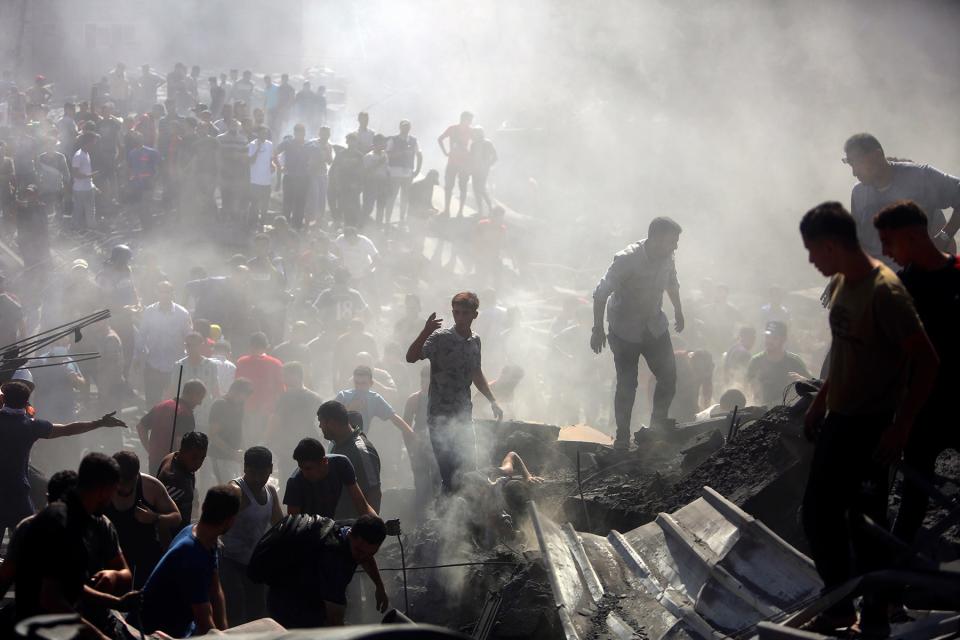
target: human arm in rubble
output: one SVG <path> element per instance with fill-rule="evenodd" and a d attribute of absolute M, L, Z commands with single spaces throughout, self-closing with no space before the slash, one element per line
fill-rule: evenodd
<path fill-rule="evenodd" d="M 517 453 L 510 450 L 503 459 L 499 468 L 499 472 L 506 477 L 511 477 L 518 474 L 522 476 L 525 481 L 536 483 L 541 483 L 543 479 L 531 474 L 522 459 Z"/>

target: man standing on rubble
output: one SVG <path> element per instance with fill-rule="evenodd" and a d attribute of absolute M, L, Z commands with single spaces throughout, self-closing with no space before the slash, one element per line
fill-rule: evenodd
<path fill-rule="evenodd" d="M 811 263 L 825 276 L 833 278 L 829 317 L 832 339 L 826 379 L 806 414 L 804 431 L 808 439 L 817 441 L 803 503 L 803 525 L 826 593 L 853 577 L 883 568 L 884 550 L 865 528 L 864 515 L 883 527 L 886 523 L 889 465 L 899 459 L 917 415 L 932 390 L 939 361 L 905 288 L 893 272 L 866 252 L 858 242 L 856 220 L 839 202 L 825 202 L 806 213 L 799 227 Z M 808 630 L 832 634 L 838 628 L 850 627 L 857 620 L 852 599 L 844 599 L 808 622 Z M 865 596 L 860 617 L 860 633 L 883 636 L 889 633 L 887 604 L 881 596 Z"/>
<path fill-rule="evenodd" d="M 667 217 L 657 217 L 650 222 L 646 239 L 632 244 L 614 256 L 614 260 L 594 292 L 594 322 L 590 344 L 594 352 L 599 355 L 608 339 L 603 327 L 605 309 L 609 306 L 609 342 L 613 352 L 617 378 L 614 407 L 617 430 L 615 446 L 619 450 L 628 450 L 630 445 L 630 425 L 637 387 L 639 358 L 643 356 L 656 379 L 650 427 L 661 428 L 669 426 L 668 412 L 676 391 L 676 366 L 667 318 L 662 309 L 662 299 L 665 291 L 673 304 L 676 331 L 681 332 L 685 325 L 679 294 L 679 284 L 673 257 L 682 230 L 679 224 Z"/>
<path fill-rule="evenodd" d="M 885 254 L 905 268 L 898 274 L 913 299 L 917 311 L 942 363 L 956 363 L 960 358 L 960 338 L 956 331 L 960 318 L 960 261 L 956 256 L 940 251 L 928 233 L 928 217 L 914 201 L 898 202 L 881 210 L 874 219 Z M 904 450 L 904 463 L 932 481 L 937 456 L 946 448 L 960 449 L 960 437 L 952 425 L 953 397 L 960 381 L 956 367 L 944 366 L 939 369 L 933 391 L 916 420 Z M 925 516 L 928 501 L 927 493 L 907 477 L 902 486 L 902 500 L 892 532 L 906 544 L 912 544 Z"/>
<path fill-rule="evenodd" d="M 412 364 L 424 359 L 430 360 L 431 376 L 428 400 L 428 422 L 431 442 L 437 462 L 442 482 L 442 492 L 450 494 L 459 484 L 458 474 L 466 467 L 471 466 L 469 452 L 472 447 L 472 404 L 470 388 L 474 384 L 490 403 L 493 414 L 499 422 L 504 414 L 492 392 L 481 368 L 481 344 L 479 336 L 473 333 L 471 326 L 478 315 L 479 299 L 473 292 L 460 292 L 452 298 L 453 327 L 441 329 L 442 319 L 431 313 L 422 331 L 410 346 L 406 355 L 407 362 Z"/>

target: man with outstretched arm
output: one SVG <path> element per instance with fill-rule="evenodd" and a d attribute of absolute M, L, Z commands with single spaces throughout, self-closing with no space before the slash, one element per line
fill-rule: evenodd
<path fill-rule="evenodd" d="M 431 376 L 428 400 L 428 420 L 431 442 L 440 472 L 443 492 L 449 494 L 456 488 L 458 472 L 474 465 L 466 457 L 472 446 L 472 404 L 470 386 L 474 384 L 490 403 L 494 415 L 499 422 L 504 414 L 490 388 L 481 367 L 481 338 L 472 332 L 471 325 L 478 315 L 479 300 L 474 292 L 460 292 L 452 298 L 453 327 L 441 329 L 442 319 L 432 313 L 426 322 L 424 328 L 408 349 L 406 360 L 411 364 L 423 359 L 430 360 Z"/>
<path fill-rule="evenodd" d="M 614 406 L 617 431 L 615 446 L 618 450 L 629 450 L 631 417 L 638 383 L 639 357 L 643 356 L 656 379 L 650 428 L 669 427 L 668 413 L 676 391 L 676 366 L 667 318 L 662 309 L 662 293 L 666 292 L 674 308 L 675 328 L 678 333 L 684 329 L 684 319 L 679 294 L 679 285 L 673 256 L 682 230 L 679 224 L 667 217 L 657 217 L 650 222 L 646 239 L 634 243 L 615 255 L 614 260 L 594 292 L 594 322 L 591 339 L 591 349 L 599 355 L 608 339 L 614 356 L 617 378 Z M 604 313 L 608 306 L 609 336 L 603 330 Z"/>
<path fill-rule="evenodd" d="M 828 315 L 832 338 L 826 380 L 805 416 L 805 435 L 816 445 L 802 506 L 803 525 L 816 566 L 827 592 L 845 583 L 853 577 L 884 568 L 886 550 L 866 528 L 864 516 L 881 526 L 886 526 L 889 464 L 899 460 L 915 420 L 933 388 L 939 361 L 907 291 L 895 273 L 860 247 L 855 218 L 838 202 L 826 202 L 805 213 L 799 228 L 811 263 L 824 275 L 833 279 Z M 857 619 L 852 599 L 847 597 L 809 621 L 808 630 L 834 635 L 835 629 L 853 626 Z M 863 598 L 859 623 L 861 633 L 884 637 L 889 634 L 887 603 L 881 594 L 872 594 Z"/>

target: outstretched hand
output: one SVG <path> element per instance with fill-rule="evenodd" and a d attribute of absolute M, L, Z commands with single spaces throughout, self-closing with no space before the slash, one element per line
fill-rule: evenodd
<path fill-rule="evenodd" d="M 431 313 L 424 326 L 424 332 L 431 333 L 441 328 L 443 320 L 442 318 L 437 318 L 435 312 Z"/>
<path fill-rule="evenodd" d="M 127 427 L 126 423 L 119 419 L 115 417 L 116 411 L 113 411 L 103 416 L 97 421 L 100 426 L 117 427 Z"/>

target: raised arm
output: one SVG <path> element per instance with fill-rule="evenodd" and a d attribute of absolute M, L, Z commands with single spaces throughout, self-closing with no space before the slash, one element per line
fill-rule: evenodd
<path fill-rule="evenodd" d="M 442 326 L 442 318 L 437 318 L 435 311 L 428 318 L 423 329 L 410 346 L 406 354 L 406 358 L 407 362 L 412 364 L 424 359 L 423 347 L 430 335 Z"/>
<path fill-rule="evenodd" d="M 127 426 L 124 422 L 114 417 L 117 411 L 114 411 L 105 415 L 98 419 L 93 421 L 76 422 L 65 424 L 55 424 L 45 439 L 52 439 L 82 434 L 103 426 L 127 428 Z"/>

